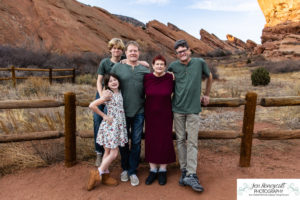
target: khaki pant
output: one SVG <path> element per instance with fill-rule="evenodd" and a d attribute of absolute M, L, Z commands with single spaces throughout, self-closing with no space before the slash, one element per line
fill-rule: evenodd
<path fill-rule="evenodd" d="M 177 148 L 179 161 L 181 170 L 184 169 L 188 170 L 187 171 L 187 175 L 192 174 L 196 174 L 197 165 L 198 145 L 198 133 L 200 125 L 200 119 L 198 114 L 186 114 L 174 113 L 174 126 L 176 134 L 177 140 Z M 187 133 L 187 140 L 186 137 L 186 131 Z"/>

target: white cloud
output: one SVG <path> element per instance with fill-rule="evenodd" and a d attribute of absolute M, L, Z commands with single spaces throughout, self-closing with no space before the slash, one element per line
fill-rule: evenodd
<path fill-rule="evenodd" d="M 187 7 L 193 9 L 198 9 L 216 11 L 230 11 L 237 12 L 252 11 L 256 11 L 260 10 L 257 0 L 229 0 L 231 1 L 225 0 L 196 0 L 195 3 L 190 6 Z"/>
<path fill-rule="evenodd" d="M 171 1 L 169 0 L 134 0 L 135 3 L 140 4 L 154 4 L 165 5 L 169 3 Z"/>

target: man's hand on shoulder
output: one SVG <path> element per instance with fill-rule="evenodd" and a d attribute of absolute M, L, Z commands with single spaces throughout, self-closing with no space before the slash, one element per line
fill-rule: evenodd
<path fill-rule="evenodd" d="M 149 63 L 145 61 L 138 61 L 138 64 L 142 65 L 148 68 L 150 67 Z"/>
<path fill-rule="evenodd" d="M 106 100 L 110 100 L 112 96 L 113 92 L 112 94 L 112 91 L 108 90 L 103 90 L 101 94 L 101 98 L 105 99 Z"/>
<path fill-rule="evenodd" d="M 170 74 L 171 74 L 173 78 L 173 80 L 175 80 L 175 76 L 173 72 L 169 71 L 166 72 Z"/>

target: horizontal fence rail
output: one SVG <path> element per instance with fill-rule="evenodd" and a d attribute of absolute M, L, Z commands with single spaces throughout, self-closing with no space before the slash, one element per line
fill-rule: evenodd
<path fill-rule="evenodd" d="M 256 99 L 256 93 L 247 93 L 246 98 L 211 98 L 208 107 L 238 107 L 243 105 L 245 106 L 244 113 L 243 127 L 242 132 L 227 130 L 199 131 L 198 136 L 199 139 L 232 139 L 241 138 L 240 165 L 242 167 L 246 167 L 250 166 L 252 139 L 255 138 L 263 140 L 286 139 L 300 139 L 300 130 L 265 130 L 253 132 L 254 125 L 255 111 L 257 105 L 268 107 L 293 106 L 300 106 L 300 96 L 276 97 L 264 97 L 259 100 Z M 16 134 L 0 135 L 0 143 L 15 142 L 56 138 L 65 137 L 65 166 L 70 167 L 76 163 L 76 136 L 84 138 L 94 138 L 93 131 L 76 131 L 76 107 L 88 107 L 90 102 L 91 101 L 77 101 L 74 93 L 69 92 L 64 94 L 64 101 L 60 101 L 51 99 L 25 100 L 12 100 L 0 101 L 0 109 L 18 109 L 41 108 L 51 108 L 65 106 L 65 131 L 49 131 L 30 133 Z M 173 130 L 173 139 L 175 139 L 175 134 Z"/>
<path fill-rule="evenodd" d="M 272 107 L 289 106 L 295 106 L 300 105 L 300 96 L 288 96 L 286 97 L 265 97 L 261 99 L 260 104 L 261 106 L 268 107 Z"/>
<path fill-rule="evenodd" d="M 14 100 L 0 101 L 0 109 L 18 109 L 35 108 L 48 108 L 64 106 L 64 102 L 48 99 L 41 99 L 37 100 Z"/>
<path fill-rule="evenodd" d="M 16 87 L 16 80 L 28 79 L 29 78 L 33 77 L 37 77 L 45 79 L 49 79 L 49 83 L 52 84 L 52 80 L 55 79 L 63 79 L 67 78 L 72 80 L 72 83 L 75 83 L 76 73 L 75 68 L 56 69 L 50 68 L 46 69 L 28 68 L 17 68 L 13 66 L 10 67 L 12 68 L 0 68 L 0 71 L 10 71 L 11 73 L 11 77 L 0 77 L 0 80 L 12 80 L 14 87 Z M 41 72 L 48 72 L 48 76 L 32 76 L 24 77 L 16 76 L 16 71 L 22 71 Z M 53 76 L 53 72 L 61 72 L 64 71 L 68 71 L 72 72 L 72 75 Z"/>

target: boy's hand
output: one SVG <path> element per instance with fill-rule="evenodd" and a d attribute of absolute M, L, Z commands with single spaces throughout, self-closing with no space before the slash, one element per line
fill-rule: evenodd
<path fill-rule="evenodd" d="M 206 106 L 210 103 L 209 102 L 210 97 L 205 95 L 201 97 L 201 102 L 202 102 L 204 106 Z"/>
<path fill-rule="evenodd" d="M 173 80 L 175 80 L 175 76 L 173 72 L 167 71 L 167 73 L 171 74 L 173 76 Z"/>

